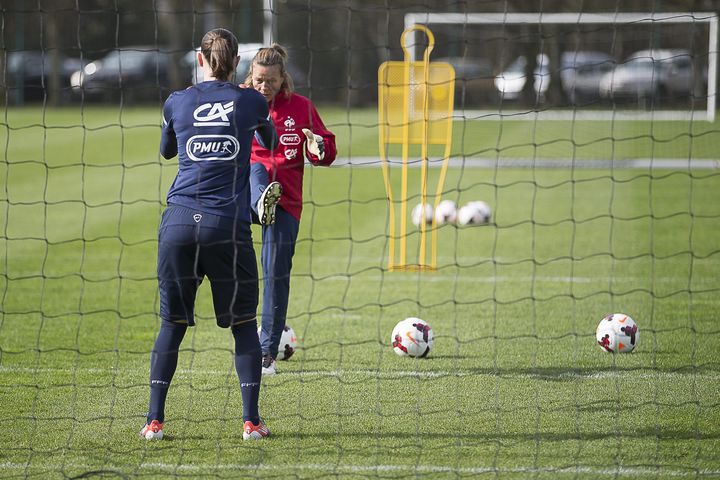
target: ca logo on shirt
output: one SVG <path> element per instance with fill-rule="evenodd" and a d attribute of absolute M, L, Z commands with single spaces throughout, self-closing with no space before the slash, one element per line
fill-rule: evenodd
<path fill-rule="evenodd" d="M 193 116 L 197 121 L 192 124 L 195 126 L 229 126 L 230 123 L 228 115 L 233 112 L 234 106 L 233 100 L 224 104 L 220 102 L 202 104 L 195 109 Z"/>
<path fill-rule="evenodd" d="M 195 161 L 220 160 L 232 160 L 236 158 L 240 150 L 240 146 L 238 141 L 234 136 L 217 134 L 218 135 L 195 135 L 189 138 L 186 144 L 186 151 L 189 158 Z"/>

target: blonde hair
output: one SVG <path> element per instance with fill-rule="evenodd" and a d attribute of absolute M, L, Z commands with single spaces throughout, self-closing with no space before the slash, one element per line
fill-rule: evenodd
<path fill-rule="evenodd" d="M 245 80 L 245 84 L 251 87 L 255 87 L 252 80 L 253 65 L 259 65 L 268 67 L 278 65 L 280 68 L 280 74 L 283 80 L 280 90 L 287 94 L 292 93 L 294 89 L 292 78 L 288 72 L 286 67 L 288 58 L 288 52 L 280 45 L 275 43 L 268 47 L 264 47 L 258 50 L 251 63 L 247 76 Z"/>
<path fill-rule="evenodd" d="M 225 81 L 229 79 L 234 74 L 235 66 L 235 59 L 238 53 L 238 41 L 233 33 L 228 30 L 222 28 L 219 28 L 208 31 L 204 36 L 201 43 L 201 52 L 211 69 L 214 78 Z"/>

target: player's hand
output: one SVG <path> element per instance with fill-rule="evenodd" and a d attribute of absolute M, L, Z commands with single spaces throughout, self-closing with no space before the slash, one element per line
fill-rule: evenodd
<path fill-rule="evenodd" d="M 301 129 L 307 138 L 306 147 L 308 152 L 318 157 L 319 160 L 323 160 L 325 151 L 325 145 L 323 137 L 319 135 L 314 134 L 311 130 L 307 129 Z"/>
<path fill-rule="evenodd" d="M 241 88 L 246 89 L 244 88 L 249 88 L 249 86 L 243 83 L 241 83 L 237 85 L 239 86 L 237 87 Z"/>

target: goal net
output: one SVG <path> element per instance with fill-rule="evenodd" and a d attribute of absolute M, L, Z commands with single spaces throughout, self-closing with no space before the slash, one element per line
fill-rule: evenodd
<path fill-rule="evenodd" d="M 712 478 L 720 476 L 720 363 L 720 274 L 720 131 L 715 119 L 717 72 L 717 13 L 680 10 L 687 2 L 654 2 L 655 10 L 638 13 L 635 2 L 527 2 L 236 0 L 65 0 L 26 2 L 0 0 L 0 327 L 0 478 L 186 477 L 197 478 Z M 231 334 L 215 325 L 211 287 L 203 281 L 196 303 L 197 325 L 185 335 L 167 403 L 164 440 L 154 443 L 138 438 L 148 406 L 150 355 L 160 326 L 156 271 L 158 225 L 178 163 L 158 155 L 162 104 L 169 94 L 199 81 L 192 61 L 204 32 L 216 27 L 232 29 L 240 41 L 240 82 L 257 47 L 277 42 L 286 47 L 297 93 L 310 98 L 337 140 L 338 158 L 330 168 L 304 166 L 303 211 L 293 260 L 287 324 L 297 333 L 297 351 L 261 382 L 260 413 L 274 435 L 257 443 L 242 441 L 242 405 Z M 402 32 L 411 25 L 421 25 L 435 35 L 429 61 L 452 65 L 454 98 L 447 160 L 432 144 L 425 163 L 419 148 L 392 144 L 381 159 L 378 70 L 384 62 L 403 62 Z M 598 345 L 596 327 L 613 312 L 638 323 L 633 353 L 608 353 L 604 329 Z M 387 262 L 392 243 L 402 241 L 409 260 L 420 253 L 425 233 L 437 243 L 432 269 L 392 269 Z M 434 342 L 424 358 L 397 355 L 393 343 L 425 354 L 429 330 L 413 319 L 394 336 L 395 325 L 414 316 L 431 326 Z M 428 38 L 418 32 L 406 42 L 414 61 L 422 61 Z M 390 233 L 391 208 L 402 201 L 407 229 Z M 260 253 L 261 230 L 253 226 L 254 247 Z M 402 194 L 389 200 L 387 186 Z"/>

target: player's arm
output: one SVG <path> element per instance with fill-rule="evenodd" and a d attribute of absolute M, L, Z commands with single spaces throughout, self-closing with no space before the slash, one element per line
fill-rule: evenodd
<path fill-rule="evenodd" d="M 177 138 L 173 128 L 172 111 L 172 102 L 173 96 L 171 95 L 166 101 L 163 107 L 162 117 L 162 126 L 160 146 L 160 154 L 166 159 L 170 159 L 177 155 L 178 151 L 177 142 Z"/>
<path fill-rule="evenodd" d="M 302 129 L 306 137 L 305 148 L 306 155 L 309 161 L 315 165 L 328 166 L 334 162 L 337 153 L 335 139 L 335 135 L 326 128 L 314 106 L 311 106 L 311 119 L 312 129 Z"/>
<path fill-rule="evenodd" d="M 279 142 L 277 134 L 273 124 L 269 118 L 259 120 L 257 128 L 255 132 L 255 138 L 262 147 L 271 150 L 277 148 Z"/>
<path fill-rule="evenodd" d="M 277 148 L 279 142 L 277 134 L 269 113 L 269 109 L 263 97 L 259 113 L 257 127 L 254 135 L 259 144 L 264 148 L 271 150 Z"/>

